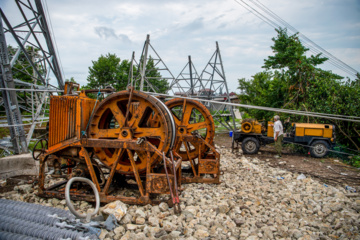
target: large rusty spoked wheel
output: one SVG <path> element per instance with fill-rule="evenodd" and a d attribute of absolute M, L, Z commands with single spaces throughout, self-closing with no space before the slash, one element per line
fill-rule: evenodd
<path fill-rule="evenodd" d="M 215 131 L 214 121 L 210 112 L 204 105 L 199 102 L 195 100 L 183 99 L 179 98 L 175 98 L 165 103 L 172 113 L 174 117 L 174 119 L 176 126 L 176 132 L 179 140 L 183 135 L 196 135 L 200 136 L 208 143 L 212 145 L 214 137 Z M 183 160 L 189 160 L 197 158 L 199 155 L 199 149 L 201 153 L 207 152 L 208 148 L 206 145 L 202 144 L 201 145 L 196 141 L 192 141 L 188 142 L 179 142 L 175 143 L 175 149 Z"/>
<path fill-rule="evenodd" d="M 135 91 L 131 92 L 127 91 L 122 91 L 111 95 L 100 103 L 96 109 L 90 121 L 89 137 L 95 139 L 121 139 L 127 141 L 137 140 L 144 138 L 161 152 L 167 153 L 173 146 L 175 139 L 175 126 L 173 118 L 171 114 L 164 104 L 156 98 L 141 92 Z M 122 149 L 104 148 L 94 148 L 95 153 L 102 163 L 110 168 L 116 160 L 116 156 L 120 153 L 120 160 L 116 169 L 118 173 L 129 175 L 133 175 L 133 171 L 127 151 L 122 151 Z M 147 153 L 144 151 L 139 151 L 131 150 L 134 159 L 139 172 L 145 172 L 147 164 Z M 150 162 L 151 166 L 156 165 L 162 158 L 155 153 L 151 153 Z M 157 123 L 153 124 L 155 118 Z"/>

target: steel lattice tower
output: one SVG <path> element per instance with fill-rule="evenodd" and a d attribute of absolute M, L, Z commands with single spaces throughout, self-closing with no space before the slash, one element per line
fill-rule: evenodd
<path fill-rule="evenodd" d="M 15 25 L 11 24 L 4 12 L 0 8 L 0 31 L 1 77 L 0 79 L 2 98 L 0 105 L 4 107 L 7 117 L 7 124 L 1 126 L 10 128 L 11 144 L 7 144 L 6 141 L 2 141 L 2 148 L 9 148 L 16 154 L 28 152 L 27 147 L 30 141 L 36 125 L 46 117 L 46 112 L 47 98 L 51 92 L 61 92 L 64 87 L 64 82 L 57 56 L 55 47 L 45 12 L 40 0 L 28 0 L 29 1 L 14 0 L 24 21 Z M 30 124 L 24 124 L 21 111 L 31 113 L 31 118 L 27 117 L 26 121 L 30 121 Z M 9 52 L 8 47 L 9 43 L 18 45 L 13 50 L 13 52 Z M 25 134 L 24 125 L 31 125 L 27 137 Z M 56 84 L 52 85 L 49 82 L 50 76 L 56 78 Z M 27 80 L 15 78 L 21 73 Z"/>

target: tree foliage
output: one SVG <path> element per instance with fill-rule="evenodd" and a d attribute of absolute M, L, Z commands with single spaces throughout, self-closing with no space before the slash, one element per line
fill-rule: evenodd
<path fill-rule="evenodd" d="M 17 60 L 12 68 L 13 79 L 17 79 L 25 82 L 34 83 L 35 83 L 39 85 L 43 84 L 39 81 L 36 80 L 39 79 L 32 66 L 28 61 L 25 56 L 24 52 L 21 52 L 18 57 Z M 46 72 L 43 66 L 39 63 L 36 60 L 38 56 L 38 51 L 39 53 L 40 49 L 29 46 L 26 46 L 25 49 L 28 56 L 32 58 L 35 66 L 39 73 L 43 75 L 45 78 L 44 73 Z M 18 49 L 13 47 L 9 45 L 8 48 L 9 56 L 10 60 L 15 54 Z"/>
<path fill-rule="evenodd" d="M 92 61 L 92 65 L 89 69 L 89 74 L 87 78 L 88 84 L 84 87 L 87 89 L 93 89 L 100 88 L 102 89 L 108 86 L 113 86 L 117 91 L 126 89 L 127 84 L 128 80 L 128 75 L 130 64 L 127 60 L 121 61 L 121 59 L 114 54 L 109 53 L 105 56 L 101 55 L 97 61 Z"/>
<path fill-rule="evenodd" d="M 31 83 L 39 85 L 43 85 L 43 82 L 38 80 L 40 79 L 38 75 L 33 67 L 27 59 L 23 51 L 21 51 L 16 60 L 12 68 L 12 76 L 14 80 L 19 80 L 23 82 Z M 25 46 L 25 50 L 28 56 L 32 59 L 37 70 L 44 79 L 46 71 L 45 67 L 39 59 L 39 53 L 40 49 L 29 46 Z M 31 92 L 22 92 L 18 91 L 17 94 L 19 103 L 23 106 L 31 108 L 31 100 L 27 100 L 31 97 Z M 9 60 L 12 60 L 18 49 L 10 45 L 8 45 Z M 22 107 L 20 110 L 22 114 L 29 114 L 27 109 Z M 25 87 L 16 83 L 15 88 L 20 89 Z M 0 106 L 0 111 L 1 113 L 5 112 L 4 106 Z M 0 93 L 0 97 L 2 97 L 2 93 Z"/>
<path fill-rule="evenodd" d="M 104 88 L 110 86 L 118 91 L 125 90 L 128 84 L 131 62 L 128 60 L 122 60 L 114 54 L 109 53 L 105 56 L 101 55 L 97 61 L 92 61 L 92 65 L 89 69 L 89 74 L 87 78 L 88 84 L 83 88 L 90 89 Z M 166 79 L 161 79 L 161 75 L 158 70 L 154 65 L 154 61 L 150 59 L 147 64 L 147 70 L 146 75 L 149 79 L 149 82 L 154 86 L 156 91 L 160 93 L 166 92 L 168 88 L 168 83 Z M 133 70 L 134 74 L 136 77 L 137 69 L 134 65 Z"/>
<path fill-rule="evenodd" d="M 271 47 L 274 55 L 264 60 L 264 71 L 257 73 L 249 81 L 243 78 L 239 80 L 239 88 L 242 92 L 239 96 L 241 102 L 252 105 L 263 106 L 295 110 L 300 110 L 332 114 L 354 116 L 360 117 L 360 104 L 358 100 L 360 97 L 360 75 L 358 74 L 355 80 L 346 79 L 329 71 L 325 71 L 318 66 L 328 60 L 320 55 L 322 54 L 307 56 L 306 54 L 309 49 L 305 48 L 300 41 L 297 34 L 289 36 L 286 29 L 276 29 L 277 33 L 277 37 L 272 39 L 275 44 Z M 291 115 L 291 120 L 295 122 L 331 123 L 336 125 L 337 135 L 337 139 L 339 143 L 348 147 L 360 150 L 360 125 L 355 123 L 342 121 Z M 275 114 L 272 112 L 268 112 L 257 110 L 245 110 L 252 116 L 258 119 L 264 119 L 268 120 Z M 290 115 L 282 114 L 283 119 L 289 117 Z"/>
<path fill-rule="evenodd" d="M 146 65 L 146 69 L 147 69 L 145 74 L 148 80 L 154 89 L 154 90 L 146 83 L 143 84 L 147 87 L 147 89 L 148 91 L 153 92 L 161 93 L 166 93 L 169 88 L 169 84 L 167 80 L 162 78 L 161 74 L 160 73 L 156 67 L 154 63 L 154 60 L 150 57 Z"/>

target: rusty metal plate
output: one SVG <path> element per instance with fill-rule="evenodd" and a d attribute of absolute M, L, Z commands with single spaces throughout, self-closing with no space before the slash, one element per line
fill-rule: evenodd
<path fill-rule="evenodd" d="M 166 174 L 162 174 L 150 173 L 152 174 L 147 174 L 147 191 L 148 189 L 149 193 L 163 194 L 170 194 L 170 192 L 166 176 Z M 169 177 L 171 186 L 173 186 L 174 179 L 174 175 L 170 174 L 169 173 Z"/>
<path fill-rule="evenodd" d="M 219 160 L 215 159 L 200 159 L 199 164 L 199 174 L 218 174 L 219 172 Z"/>

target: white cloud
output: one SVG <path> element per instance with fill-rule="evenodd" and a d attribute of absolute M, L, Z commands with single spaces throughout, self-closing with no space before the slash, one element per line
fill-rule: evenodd
<path fill-rule="evenodd" d="M 262 70 L 263 60 L 272 53 L 270 47 L 272 43 L 271 38 L 276 36 L 275 30 L 232 0 L 219 1 L 215 0 L 181 1 L 168 0 L 106 1 L 83 0 L 75 1 L 63 0 L 65 1 L 47 1 L 48 8 L 62 63 L 67 78 L 74 76 L 81 84 L 85 84 L 89 66 L 92 60 L 96 60 L 101 54 L 115 53 L 122 59 L 130 59 L 132 52 L 136 50 L 136 57 L 139 58 L 147 34 L 151 33 L 151 43 L 176 77 L 188 61 L 188 55 L 192 56 L 197 72 L 201 72 L 215 50 L 215 41 L 219 42 L 220 48 L 229 85 L 234 90 L 237 86 L 237 79 L 244 77 L 249 78 L 257 72 Z M 360 71 L 360 9 L 360 4 L 358 0 L 337 0 L 317 1 L 309 0 L 295 1 L 273 0 L 251 0 L 255 2 L 261 2 L 279 16 L 308 37 L 351 66 Z M 4 12 L 15 24 L 20 15 L 14 2 L 10 0 L 5 0 L 2 7 Z"/>

